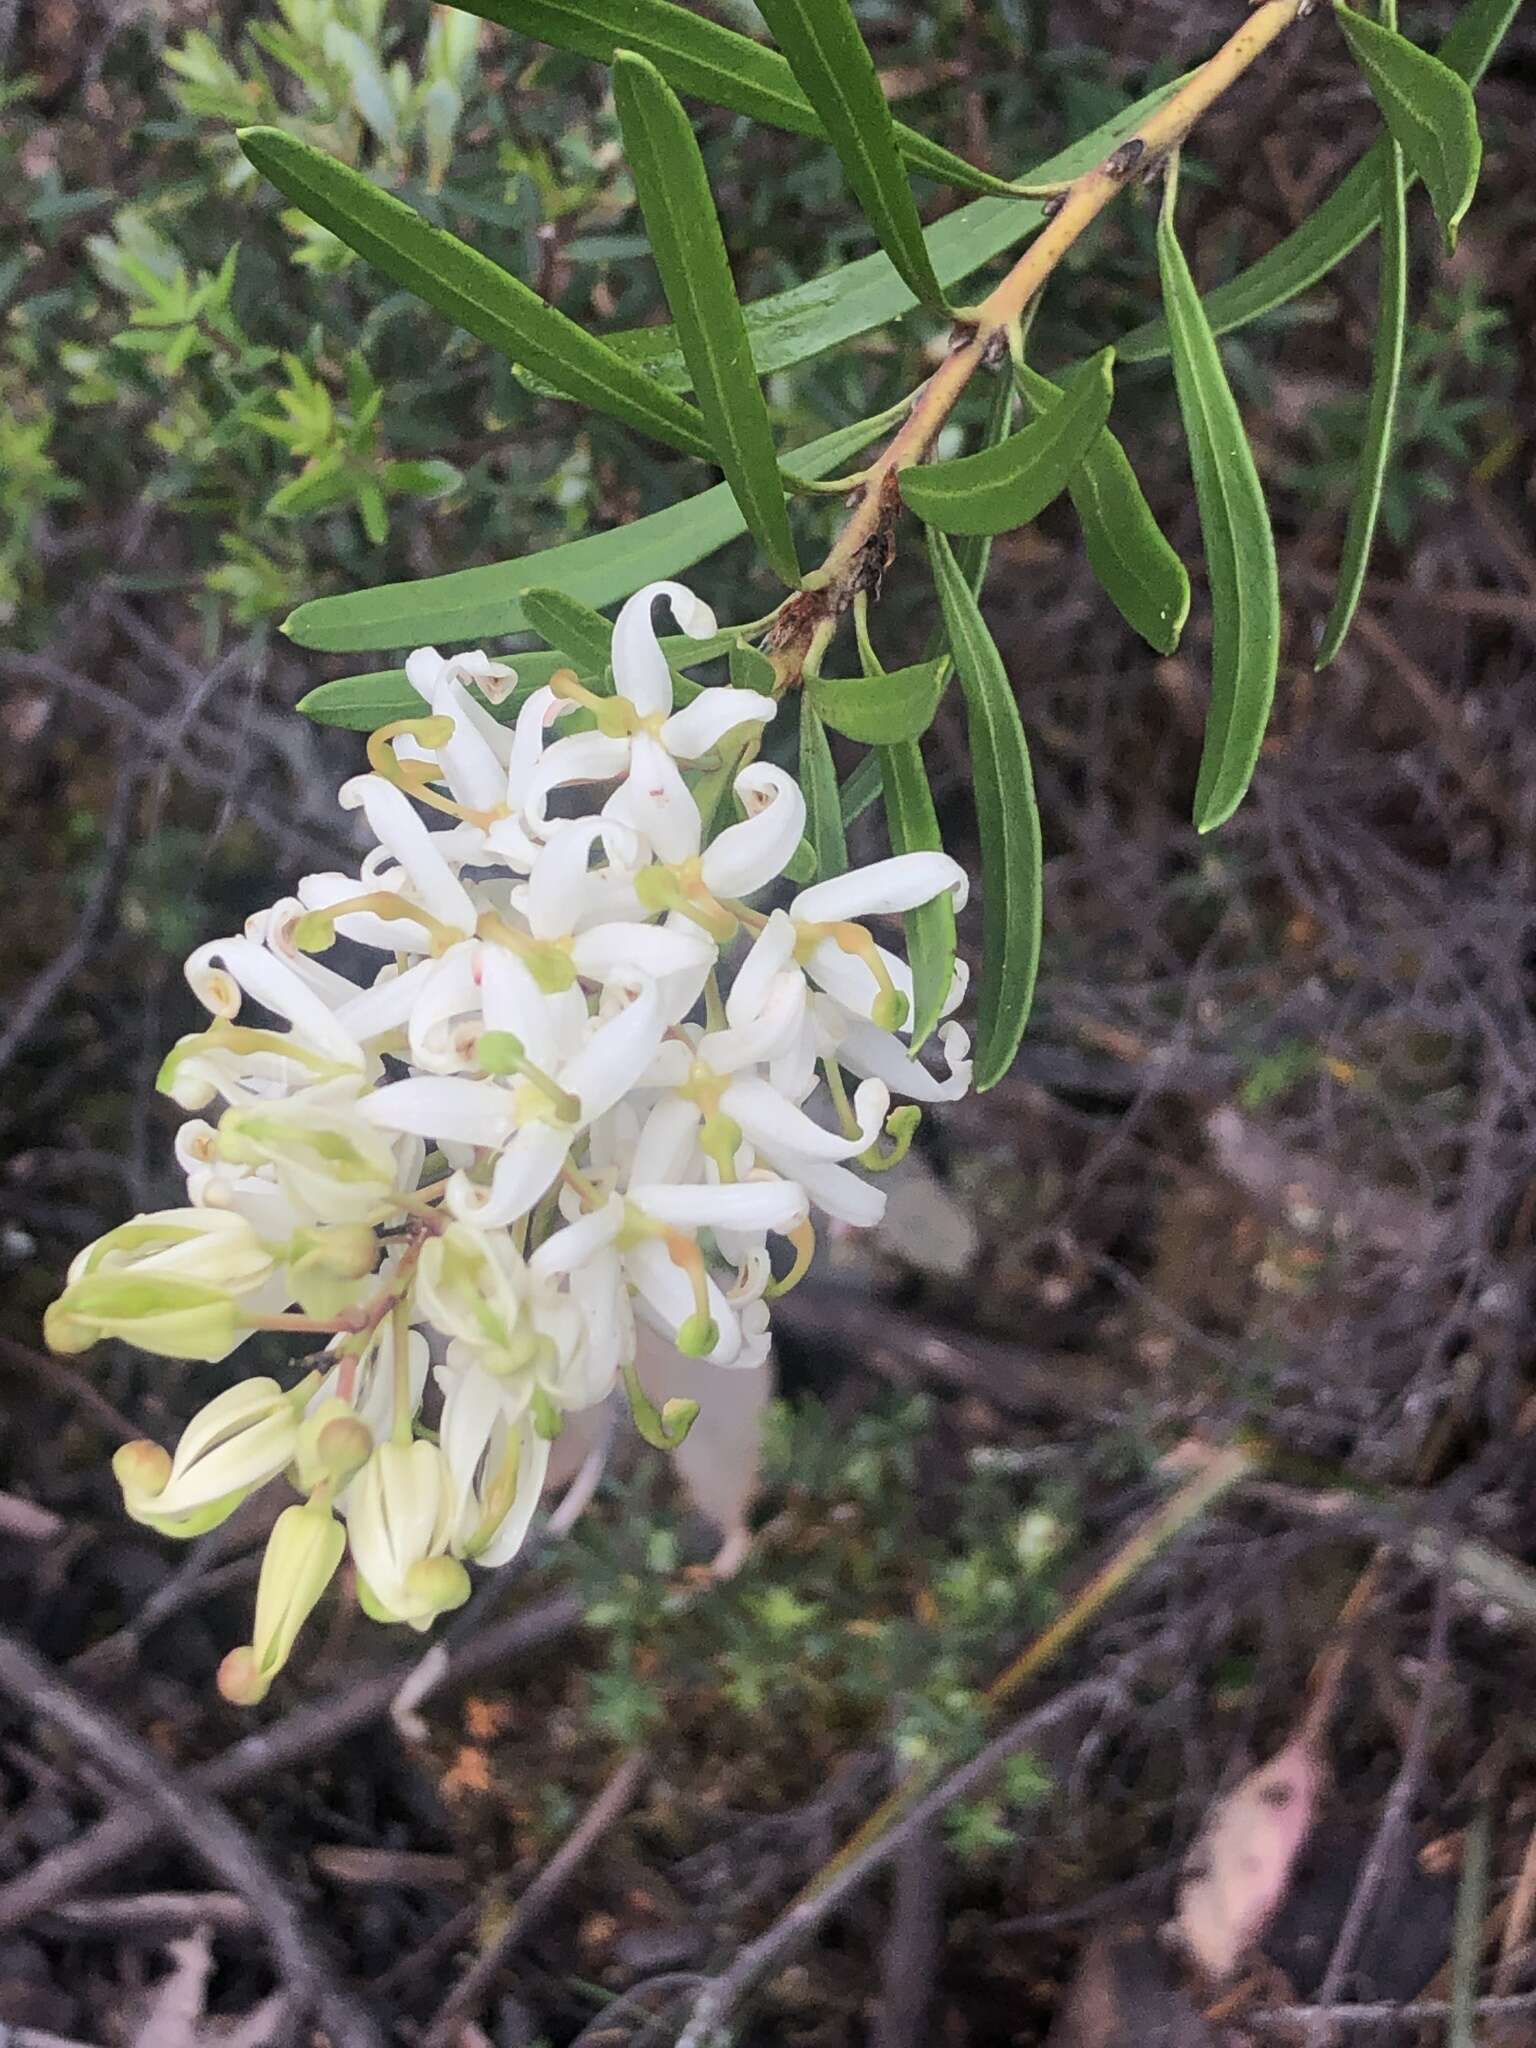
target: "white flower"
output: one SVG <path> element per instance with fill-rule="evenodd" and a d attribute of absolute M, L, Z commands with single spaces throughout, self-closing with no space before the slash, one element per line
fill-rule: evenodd
<path fill-rule="evenodd" d="M 713 611 L 679 584 L 661 581 L 647 586 L 624 604 L 614 628 L 612 650 L 615 696 L 607 728 L 558 740 L 545 751 L 526 798 L 529 820 L 536 833 L 547 831 L 546 808 L 550 792 L 574 784 L 624 780 L 604 806 L 604 815 L 625 822 L 643 837 L 661 862 L 676 863 L 698 854 L 702 827 L 699 809 L 679 767 L 711 752 L 726 735 L 745 726 L 763 726 L 776 714 L 775 701 L 754 691 L 729 688 L 702 689 L 687 708 L 674 713 L 672 675 L 655 633 L 651 612 L 657 599 L 666 598 L 681 629 L 692 638 L 706 638 L 717 629 Z"/>
<path fill-rule="evenodd" d="M 410 1443 L 381 1443 L 351 1486 L 344 1507 L 349 1545 L 358 1572 L 360 1604 L 376 1620 L 404 1622 L 420 1632 L 440 1614 L 462 1604 L 471 1590 L 463 1565 L 447 1554 L 455 1517 L 456 1497 L 452 1476 L 439 1446 L 420 1439 Z"/>
<path fill-rule="evenodd" d="M 505 1225 L 526 1214 L 556 1181 L 580 1133 L 638 1083 L 658 1048 L 666 1024 L 655 982 L 640 979 L 623 1005 L 589 1029 L 581 1000 L 558 1012 L 514 955 L 491 948 L 482 964 L 485 1028 L 512 1044 L 513 1084 L 456 1077 L 417 1077 L 384 1087 L 361 1103 L 361 1114 L 377 1127 L 491 1151 L 496 1156 L 488 1188 L 461 1171 L 450 1181 L 445 1204 L 454 1215 L 489 1228 Z"/>
<path fill-rule="evenodd" d="M 381 729 L 339 800 L 372 838 L 354 873 L 310 874 L 231 937 L 197 948 L 186 973 L 212 1021 L 171 1050 L 160 1085 L 193 1115 L 175 1141 L 189 1206 L 127 1223 L 81 1253 L 44 1324 L 49 1342 L 71 1352 L 111 1335 L 176 1358 L 221 1359 L 255 1328 L 321 1341 L 324 1369 L 288 1394 L 266 1377 L 230 1388 L 193 1419 L 174 1455 L 149 1442 L 124 1447 L 115 1462 L 131 1515 L 172 1536 L 196 1534 L 279 1471 L 309 1500 L 280 1517 L 263 1568 L 252 1639 L 225 1658 L 219 1683 L 229 1699 L 261 1698 L 349 1543 L 366 1612 L 420 1629 L 468 1596 L 467 1562 L 502 1564 L 524 1543 L 563 1419 L 604 1400 L 621 1376 L 643 1435 L 675 1448 L 697 1404 L 654 1405 L 637 1374 L 637 1319 L 693 1357 L 733 1370 L 762 1364 L 769 1346 L 769 1296 L 804 1273 L 814 1250 L 813 1209 L 855 1225 L 878 1221 L 885 1198 L 864 1174 L 901 1156 L 917 1112 L 888 1116 L 891 1100 L 950 1101 L 970 1083 L 968 1039 L 948 1021 L 927 1064 L 912 1053 L 912 973 L 863 923 L 966 891 L 963 871 L 941 853 L 906 854 L 804 889 L 766 916 L 751 902 L 786 873 L 806 830 L 806 800 L 789 772 L 754 757 L 775 700 L 733 687 L 698 690 L 680 710 L 651 614 L 659 598 L 696 640 L 714 632 L 714 615 L 678 584 L 645 588 L 622 607 L 612 638 L 615 695 L 602 697 L 566 677 L 528 694 L 511 726 L 491 716 L 516 676 L 486 654 L 416 650 L 406 667 L 425 714 Z M 580 704 L 596 729 L 555 737 L 555 722 Z M 694 788 L 710 790 L 711 841 Z M 943 1014 L 966 986 L 957 968 Z"/>
<path fill-rule="evenodd" d="M 450 1543 L 453 1554 L 491 1567 L 509 1561 L 521 1547 L 539 1500 L 550 1453 L 549 1439 L 539 1433 L 526 1409 L 518 1412 L 505 1384 L 471 1364 L 457 1369 L 438 1368 L 438 1380 L 445 1390 L 439 1441 L 453 1487 L 454 1510 Z"/>
<path fill-rule="evenodd" d="M 328 1508 L 313 1504 L 289 1506 L 276 1520 L 264 1553 L 256 1601 L 252 1643 L 232 1649 L 221 1662 L 217 1680 L 221 1693 L 234 1704 L 258 1704 L 288 1659 L 298 1634 L 334 1576 L 345 1550 L 345 1535 Z"/>

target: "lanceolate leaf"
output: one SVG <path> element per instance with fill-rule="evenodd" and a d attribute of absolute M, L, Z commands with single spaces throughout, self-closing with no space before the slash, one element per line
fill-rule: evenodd
<path fill-rule="evenodd" d="M 298 709 L 318 722 L 353 730 L 371 731 L 395 719 L 420 716 L 427 706 L 408 681 L 403 668 L 347 676 L 316 687 L 298 702 Z M 507 657 L 518 681 L 506 699 L 488 709 L 503 722 L 510 722 L 531 693 L 548 682 L 557 670 L 574 666 L 585 686 L 602 695 L 611 689 L 606 641 L 600 659 L 594 645 L 579 656 L 572 651 L 570 632 L 565 633 L 565 643 Z M 664 637 L 659 643 L 673 671 L 676 705 L 690 701 L 698 688 L 684 672 L 722 654 L 734 655 L 739 643 L 733 628 L 702 640 L 680 635 Z M 535 629 L 544 632 L 556 622 L 548 607 L 553 592 L 528 593 L 530 599 L 546 601 L 539 607 L 547 622 Z M 594 612 L 590 614 L 612 637 L 608 622 Z"/>
<path fill-rule="evenodd" d="M 1404 161 L 1398 146 L 1389 142 L 1383 168 L 1383 221 L 1380 256 L 1380 292 L 1366 433 L 1345 538 L 1335 599 L 1323 632 L 1315 666 L 1320 670 L 1333 660 L 1349 631 L 1360 597 L 1370 557 L 1391 451 L 1401 378 L 1407 313 L 1408 247 Z"/>
<path fill-rule="evenodd" d="M 1104 589 L 1130 625 L 1159 652 L 1170 653 L 1177 646 L 1190 606 L 1190 585 L 1187 571 L 1156 521 L 1120 443 L 1106 427 L 1095 438 L 1067 486 L 1081 525 L 1089 562 Z M 1037 414 L 1046 415 L 1063 402 L 1062 389 L 1028 365 L 1020 364 L 1015 374 L 1026 401 Z"/>
<path fill-rule="evenodd" d="M 644 58 L 621 49 L 613 62 L 615 103 L 641 209 L 714 454 L 751 530 L 775 570 L 790 584 L 798 583 L 799 566 L 778 469 L 768 412 L 753 367 L 750 346 L 704 164 L 686 112 L 658 70 Z"/>
<path fill-rule="evenodd" d="M 1381 217 L 1381 174 L 1387 144 L 1379 141 L 1298 229 L 1232 280 L 1204 295 L 1207 320 L 1215 334 L 1227 333 L 1291 300 L 1323 277 L 1376 227 Z M 1472 86 L 1479 81 L 1518 12 L 1521 0 L 1474 0 L 1458 18 L 1437 53 L 1441 62 Z M 1169 353 L 1168 323 L 1160 318 L 1136 328 L 1119 340 L 1116 350 L 1122 362 L 1154 359 Z"/>
<path fill-rule="evenodd" d="M 921 226 L 898 149 L 892 119 L 872 58 L 859 31 L 848 0 L 759 0 L 760 11 L 832 144 L 869 223 L 905 283 L 919 302 L 942 307 L 943 297 L 923 241 Z"/>
<path fill-rule="evenodd" d="M 823 880 L 847 872 L 847 855 L 845 835 L 839 805 L 835 768 L 823 724 L 803 692 L 800 700 L 799 781 L 807 806 L 807 837 L 815 853 L 818 877 Z"/>
<path fill-rule="evenodd" d="M 632 523 L 511 561 L 312 601 L 292 613 L 283 628 L 300 646 L 342 652 L 433 644 L 462 645 L 524 631 L 528 623 L 522 600 L 528 590 L 548 585 L 595 607 L 622 599 L 649 581 L 678 575 L 741 534 L 745 525 L 731 491 L 722 485 Z M 880 419 L 856 421 L 793 452 L 788 458 L 799 473 L 817 478 L 829 475 L 880 432 Z"/>
<path fill-rule="evenodd" d="M 545 302 L 522 282 L 349 167 L 281 130 L 259 127 L 239 131 L 245 156 L 298 206 L 386 274 L 452 320 L 544 379 L 559 392 L 690 454 L 710 456 L 704 421 L 692 405 L 659 387 L 632 363 Z"/>
<path fill-rule="evenodd" d="M 994 446 L 962 458 L 902 471 L 899 482 L 904 502 L 926 523 L 950 534 L 989 535 L 1010 530 L 1036 517 L 1066 486 L 1104 425 L 1111 404 L 1113 351 L 1106 349 L 1082 366 L 1066 388 L 1060 404 L 1033 423 Z"/>
<path fill-rule="evenodd" d="M 928 545 L 950 647 L 964 692 L 981 853 L 983 905 L 983 947 L 974 1076 L 978 1090 L 986 1090 L 1003 1078 L 1013 1061 L 1032 1003 L 1040 950 L 1043 900 L 1041 831 L 1028 750 L 1014 694 L 1001 657 L 946 539 L 930 528 Z"/>
<path fill-rule="evenodd" d="M 403 668 L 356 674 L 317 686 L 298 701 L 297 709 L 317 722 L 351 730 L 370 731 L 395 720 L 422 716 L 429 707 L 408 681 Z M 559 668 L 572 666 L 569 655 L 562 650 L 548 649 L 514 656 L 509 665 L 515 666 L 518 682 L 506 702 L 492 709 L 499 717 L 508 718 L 533 690 L 544 685 Z"/>
<path fill-rule="evenodd" d="M 919 738 L 933 721 L 946 679 L 948 665 L 940 659 L 881 674 L 856 678 L 810 678 L 804 690 L 824 724 L 856 741 L 870 746 Z"/>
<path fill-rule="evenodd" d="M 793 366 L 912 311 L 912 295 L 887 257 L 878 252 L 779 293 L 748 303 L 743 309 L 759 374 Z M 941 286 L 953 286 L 1034 231 L 1045 217 L 1036 201 L 987 199 L 962 207 L 923 231 L 929 256 Z M 1175 79 L 1024 175 L 1023 182 L 1052 182 L 1078 175 L 1101 160 L 1182 83 Z M 607 342 L 672 389 L 686 390 L 690 379 L 674 330 L 668 326 L 622 330 L 606 337 Z"/>
<path fill-rule="evenodd" d="M 552 588 L 528 589 L 523 598 L 523 609 L 527 625 L 581 672 L 601 675 L 611 656 L 612 626 L 595 608 Z M 520 684 L 524 679 L 525 657 L 517 657 Z"/>
<path fill-rule="evenodd" d="M 1169 174 L 1157 231 L 1157 247 L 1179 402 L 1188 444 L 1208 568 L 1212 606 L 1212 697 L 1196 790 L 1193 820 L 1202 833 L 1224 822 L 1238 806 L 1251 780 L 1272 702 L 1279 652 L 1281 623 L 1277 566 L 1266 503 L 1239 413 L 1174 228 L 1176 173 Z"/>
<path fill-rule="evenodd" d="M 554 46 L 609 64 L 617 47 L 629 48 L 648 58 L 678 91 L 799 135 L 820 136 L 823 130 L 783 55 L 669 0 L 471 0 L 454 0 L 464 10 Z M 978 169 L 911 128 L 896 124 L 898 147 L 913 167 L 956 187 L 983 192 L 1008 192 L 1007 182 Z"/>
<path fill-rule="evenodd" d="M 880 796 L 883 791 L 879 750 L 866 755 L 840 788 L 839 805 L 845 827 L 851 827 Z"/>
<path fill-rule="evenodd" d="M 1336 13 L 1343 34 L 1373 93 L 1393 138 L 1425 184 L 1451 249 L 1474 193 L 1481 164 L 1482 147 L 1474 101 L 1469 86 L 1442 62 L 1415 46 L 1390 26 L 1358 13 L 1336 0 Z"/>
<path fill-rule="evenodd" d="M 1005 441 L 1012 428 L 1015 410 L 1015 393 L 1009 367 L 999 366 L 981 440 L 982 449 L 993 449 Z M 973 592 L 979 597 L 984 586 L 991 558 L 993 535 L 983 534 L 963 536 L 955 550 L 956 558 Z"/>
<path fill-rule="evenodd" d="M 956 957 L 956 924 L 953 897 L 947 892 L 904 915 L 909 962 L 913 976 L 912 1051 L 917 1052 L 936 1027 L 953 982 Z M 877 762 L 892 853 L 943 850 L 940 829 L 918 741 L 913 738 L 880 747 L 870 759 Z"/>

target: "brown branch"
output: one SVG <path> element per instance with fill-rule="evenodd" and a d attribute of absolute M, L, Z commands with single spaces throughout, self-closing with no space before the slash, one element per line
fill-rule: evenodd
<path fill-rule="evenodd" d="M 799 1896 L 762 1936 L 743 1947 L 726 1970 L 703 1985 L 676 2048 L 706 2048 L 716 2040 L 733 2008 L 764 1978 L 778 1969 L 815 1934 L 827 1918 L 902 1852 L 913 1837 L 927 1832 L 949 1806 L 981 1789 L 1010 1757 L 1033 1745 L 1043 1733 L 1112 1698 L 1132 1667 L 1146 1661 L 1146 1652 L 1123 1660 L 1112 1677 L 1084 1681 L 1019 1718 L 969 1761 L 937 1784 L 892 1827 L 839 1866 L 830 1880 Z"/>
<path fill-rule="evenodd" d="M 1262 0 L 1221 48 L 1093 168 L 1072 181 L 1050 204 L 1050 217 L 1007 275 L 980 305 L 958 314 L 954 347 L 915 396 L 905 422 L 865 475 L 860 499 L 822 564 L 783 609 L 772 647 L 781 689 L 798 681 L 808 657 L 820 648 L 861 589 L 867 589 L 872 562 L 883 570 L 893 555 L 900 471 L 926 459 L 943 425 L 977 370 L 1007 362 L 1019 324 L 1067 253 L 1114 198 L 1180 146 L 1198 121 L 1294 21 L 1309 13 L 1316 0 Z"/>
<path fill-rule="evenodd" d="M 200 1795 L 224 1798 L 259 1783 L 276 1771 L 324 1753 L 359 1730 L 386 1718 L 404 1673 L 398 1665 L 295 1711 L 269 1729 L 255 1731 L 208 1764 L 186 1773 L 185 1785 Z M 17 1926 L 75 1893 L 155 1839 L 165 1824 L 159 1814 L 125 1806 L 115 1809 L 80 1839 L 49 1855 L 0 1888 L 0 1931 Z M 461 1682 L 490 1670 L 514 1655 L 573 1631 L 582 1621 L 582 1605 L 571 1596 L 559 1596 L 484 1630 L 452 1660 L 444 1682 Z"/>
<path fill-rule="evenodd" d="M 351 1995 L 334 1984 L 285 1886 L 267 1865 L 243 1829 L 216 1802 L 175 1776 L 124 1723 L 87 1700 L 55 1669 L 7 1631 L 0 1629 L 0 1687 L 30 1714 L 61 1730 L 169 1830 L 174 1832 L 210 1871 L 246 1900 L 266 1934 L 287 1988 L 299 2003 L 323 2023 L 336 2048 L 383 2048 L 383 2034 L 373 2019 Z"/>
<path fill-rule="evenodd" d="M 1349 1908 L 1339 1932 L 1315 2003 L 1325 2013 L 1334 2005 L 1355 1963 L 1362 1941 L 1390 1871 L 1401 1850 L 1413 1806 L 1423 1780 L 1430 1753 L 1433 1716 L 1447 1669 L 1451 1603 L 1448 1584 L 1443 1573 L 1437 1586 L 1424 1672 L 1407 1742 L 1379 1822 L 1356 1881 Z"/>
<path fill-rule="evenodd" d="M 514 1951 L 559 1898 L 578 1868 L 629 1806 L 650 1762 L 644 1752 L 634 1752 L 621 1763 L 567 1838 L 518 1899 L 500 1931 L 476 1959 L 440 2009 L 423 2038 L 422 2048 L 453 2048 L 466 2022 L 481 2008 L 496 1979 Z"/>

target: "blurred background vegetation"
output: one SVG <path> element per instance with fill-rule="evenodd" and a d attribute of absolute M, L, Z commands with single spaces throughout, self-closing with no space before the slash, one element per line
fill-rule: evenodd
<path fill-rule="evenodd" d="M 967 1754 L 984 1732 L 978 1689 L 1157 1495 L 1154 1462 L 1184 1435 L 1252 1423 L 1351 1479 L 1409 1487 L 1517 1555 L 1536 1550 L 1531 1312 L 1536 1260 L 1532 870 L 1536 847 L 1536 577 L 1531 340 L 1536 303 L 1536 33 L 1519 20 L 1480 95 L 1490 164 L 1453 262 L 1415 209 L 1415 312 L 1384 540 L 1348 654 L 1321 680 L 1310 673 L 1364 426 L 1375 269 L 1368 247 L 1302 300 L 1223 343 L 1272 498 L 1289 619 L 1275 727 L 1245 812 L 1209 843 L 1187 827 L 1208 655 L 1202 597 L 1180 653 L 1153 657 L 1095 591 L 1064 505 L 996 548 L 986 602 L 1035 746 L 1051 880 L 1040 1004 L 1015 1076 L 990 1097 L 934 1116 L 873 1243 L 842 1242 L 781 1316 L 784 1395 L 764 1444 L 753 1556 L 731 1587 L 702 1597 L 689 1561 L 707 1553 L 663 1465 L 620 1471 L 538 1585 L 576 1587 L 589 1626 L 503 1691 L 435 1711 L 428 1737 L 275 1777 L 247 1816 L 271 1856 L 327 1915 L 349 1971 L 370 1978 L 529 1876 L 624 1749 L 647 1745 L 656 1776 L 487 2020 L 497 2041 L 570 2041 L 630 1985 L 708 1962 L 769 1919 L 888 1771 Z M 6 1373 L 0 1485 L 47 1519 L 2 1552 L 6 1609 L 60 1662 L 131 1631 L 118 1708 L 188 1762 L 233 1738 L 210 1676 L 249 1589 L 260 1529 L 239 1527 L 152 1630 L 131 1627 L 182 1561 L 121 1519 L 106 1464 L 115 1429 L 166 1437 L 218 1385 L 218 1367 L 174 1379 L 123 1350 L 78 1377 L 38 1355 L 37 1322 L 77 1241 L 176 1194 L 155 1065 L 189 1015 L 180 958 L 350 847 L 333 791 L 362 750 L 289 708 L 349 660 L 300 655 L 276 629 L 305 597 L 518 555 L 675 501 L 708 474 L 527 390 L 502 361 L 382 281 L 256 179 L 230 139 L 235 124 L 271 121 L 341 154 L 602 330 L 663 317 L 601 71 L 455 13 L 376 0 L 0 0 L 0 789 L 8 856 L 0 913 L 0 1369 Z M 991 1794 L 950 1809 L 947 1936 L 929 1957 L 933 2032 L 869 2037 L 960 2044 L 1043 2039 L 1097 1895 L 1162 1879 L 1233 1757 L 1277 1734 L 1365 1554 L 1270 1502 L 1217 1521 L 1194 1557 L 1151 1571 L 1083 1667 L 1136 1650 L 1138 1677 L 1078 1751 L 1020 1758 Z M 869 0 L 860 12 L 902 116 L 999 172 L 1020 171 L 1200 57 L 1237 11 L 1166 0 Z M 1213 283 L 1286 233 L 1370 141 L 1376 119 L 1327 19 L 1294 36 L 1200 134 L 1184 187 L 1196 274 Z M 831 153 L 705 110 L 698 124 L 747 299 L 861 254 Z M 1438 1728 L 1426 1808 L 1444 1828 L 1491 1749 L 1515 1775 L 1495 1867 L 1509 1874 L 1529 1825 L 1529 1647 L 1504 1612 L 1458 1622 L 1454 1727 Z M 1156 293 L 1150 206 L 1115 207 L 1071 253 L 1034 326 L 1033 357 L 1051 370 L 1148 316 Z M 1406 1567 L 1383 1602 L 1340 1745 L 1340 1800 L 1358 1855 L 1392 1768 L 1428 1596 Z M 89 2033 L 146 1979 L 143 1955 L 56 1926 L 0 1950 L 0 2018 Z M 878 409 L 911 388 L 945 337 L 918 316 L 770 382 L 786 443 Z M 883 1905 L 867 1899 L 839 1938 L 775 1984 L 763 2043 L 851 2044 L 891 1963 Z M 1199 545 L 1166 365 L 1123 369 L 1114 417 L 1160 518 L 1194 567 Z M 16 1772 L 3 1872 L 64 1837 L 91 1800 Z M 910 549 L 888 576 L 878 635 L 893 664 L 922 647 L 932 600 Z M 399 1651 L 340 1619 L 271 1714 Z M 963 737 L 950 709 L 929 744 L 949 844 L 972 846 Z M 775 593 L 738 543 L 695 578 L 726 620 L 761 614 Z M 433 1884 L 338 1877 L 337 1847 L 437 1855 Z M 241 2011 L 264 1985 L 260 1946 L 235 1942 L 211 1984 L 212 2011 Z M 401 1980 L 402 2028 L 441 2002 L 443 1962 Z M 1455 10 L 1438 0 L 1403 12 L 1431 47 Z M 1431 1977 L 1449 1932 L 1426 1906 L 1421 1945 Z M 132 1883 L 188 1881 L 170 1850 Z M 753 27 L 747 0 L 716 0 L 718 18 Z M 920 184 L 927 219 L 954 199 Z"/>

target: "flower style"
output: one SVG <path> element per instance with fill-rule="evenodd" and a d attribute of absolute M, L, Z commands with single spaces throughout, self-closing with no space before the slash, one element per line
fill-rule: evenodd
<path fill-rule="evenodd" d="M 372 1618 L 421 1629 L 468 1597 L 467 1565 L 502 1564 L 529 1538 L 555 1434 L 623 1382 L 640 1432 L 657 1445 L 680 1442 L 696 1404 L 653 1405 L 637 1373 L 637 1324 L 720 1368 L 752 1370 L 767 1358 L 772 1299 L 807 1270 L 817 1213 L 857 1226 L 879 1221 L 885 1199 L 870 1179 L 908 1144 L 920 1104 L 955 1099 L 971 1078 L 956 971 L 932 1068 L 912 1050 L 913 976 L 870 926 L 946 894 L 963 902 L 964 872 L 942 853 L 907 854 L 770 899 L 803 842 L 806 799 L 784 767 L 756 758 L 778 709 L 774 697 L 728 686 L 697 689 L 680 708 L 652 614 L 664 599 L 686 636 L 708 639 L 715 616 L 679 584 L 652 584 L 624 604 L 612 634 L 613 695 L 588 692 L 567 673 L 523 697 L 509 725 L 487 709 L 510 698 L 516 674 L 484 654 L 413 653 L 406 670 L 425 712 L 378 731 L 339 802 L 373 842 L 354 872 L 310 875 L 231 936 L 197 948 L 186 974 L 210 1021 L 171 1049 L 159 1085 L 189 1114 L 176 1139 L 187 1205 L 123 1225 L 78 1255 L 45 1331 L 63 1351 L 115 1336 L 171 1357 L 222 1360 L 255 1331 L 292 1332 L 324 1348 L 308 1376 L 288 1390 L 266 1374 L 238 1379 L 193 1418 L 175 1449 L 127 1444 L 114 1461 L 129 1515 L 172 1537 L 211 1528 L 258 1488 L 282 1480 L 299 1498 L 276 1518 L 258 1589 L 252 1639 L 226 1656 L 219 1685 L 233 1701 L 262 1698 L 349 1549 L 361 1604 Z"/>

